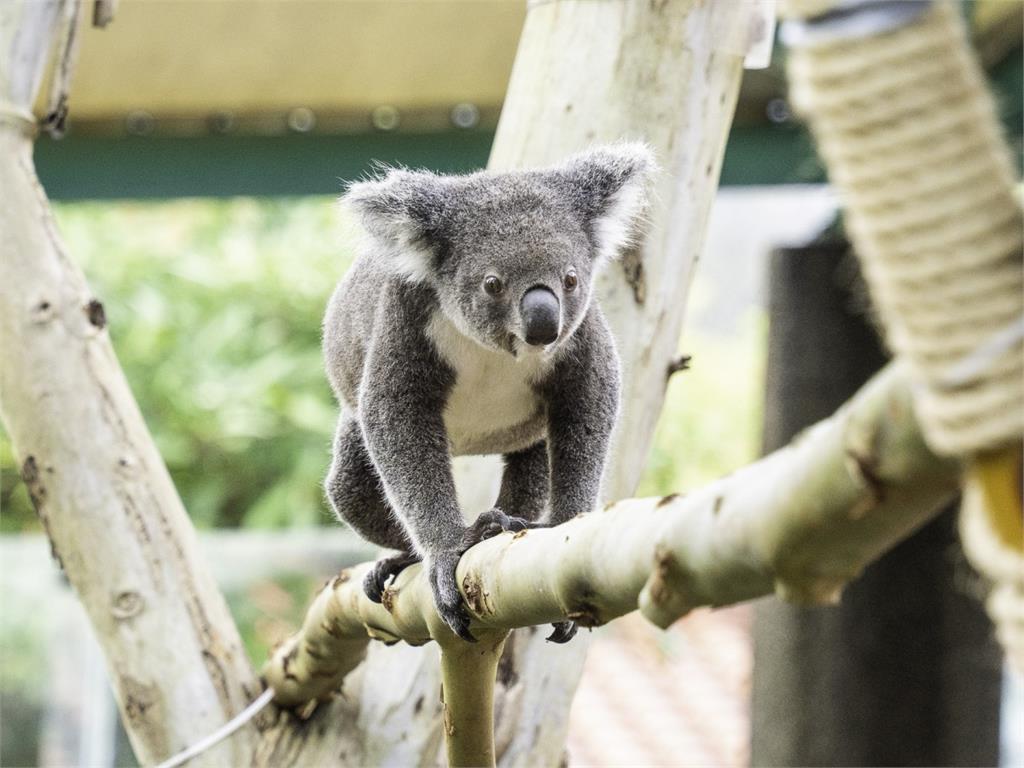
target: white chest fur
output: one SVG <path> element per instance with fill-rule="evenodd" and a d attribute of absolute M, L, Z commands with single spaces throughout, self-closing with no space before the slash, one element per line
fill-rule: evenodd
<path fill-rule="evenodd" d="M 445 424 L 454 455 L 513 452 L 532 445 L 544 435 L 545 416 L 533 386 L 550 364 L 550 360 L 539 355 L 522 355 L 517 358 L 506 352 L 495 351 L 482 346 L 460 332 L 439 310 L 433 316 L 427 328 L 427 334 L 444 360 L 456 371 L 456 381 L 448 400 L 444 416 Z"/>

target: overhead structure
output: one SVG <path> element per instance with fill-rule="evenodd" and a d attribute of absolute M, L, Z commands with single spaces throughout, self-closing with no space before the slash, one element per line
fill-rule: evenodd
<path fill-rule="evenodd" d="M 229 2 L 121 0 L 115 22 L 101 28 L 81 25 L 79 58 L 67 135 L 63 142 L 40 141 L 35 155 L 41 177 L 52 198 L 166 197 L 196 195 L 339 193 L 342 179 L 359 177 L 371 158 L 448 171 L 469 170 L 485 166 L 526 14 L 525 0 L 466 0 L 323 2 Z M 782 62 L 778 55 L 769 69 L 745 73 L 723 171 L 722 184 L 819 182 L 825 177 L 808 136 L 793 118 L 787 100 Z M 976 47 L 1005 95 L 1004 121 L 1014 137 L 1020 137 L 1021 4 L 982 0 L 970 4 Z"/>

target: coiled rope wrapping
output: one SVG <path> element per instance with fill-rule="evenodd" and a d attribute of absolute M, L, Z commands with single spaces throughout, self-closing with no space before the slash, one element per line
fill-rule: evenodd
<path fill-rule="evenodd" d="M 892 349 L 908 360 L 922 388 L 915 402 L 928 443 L 938 452 L 963 455 L 1003 445 L 1024 435 L 1024 342 L 1015 332 L 968 375 L 951 381 L 949 373 L 960 362 L 1017 324 L 1024 315 L 1024 217 L 1014 193 L 1015 176 L 981 69 L 973 57 L 961 17 L 948 2 L 938 2 L 912 22 L 891 31 L 854 39 L 835 39 L 789 51 L 789 81 L 794 107 L 808 119 L 833 183 L 845 204 L 846 220 Z M 786 15 L 827 10 L 821 0 L 791 0 Z"/>

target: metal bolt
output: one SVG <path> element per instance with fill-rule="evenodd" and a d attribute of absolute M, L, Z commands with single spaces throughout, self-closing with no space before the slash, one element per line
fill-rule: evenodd
<path fill-rule="evenodd" d="M 765 108 L 766 116 L 771 123 L 780 124 L 788 122 L 791 118 L 791 111 L 785 99 L 779 98 L 773 98 L 767 104 Z"/>
<path fill-rule="evenodd" d="M 125 126 L 126 130 L 130 135 L 143 136 L 149 135 L 153 132 L 155 125 L 155 118 L 149 112 L 142 110 L 133 110 L 128 113 L 125 119 Z"/>
<path fill-rule="evenodd" d="M 463 129 L 470 129 L 476 127 L 479 122 L 480 116 L 479 110 L 475 104 L 464 102 L 455 105 L 452 109 L 451 114 L 451 121 L 457 127 Z"/>
<path fill-rule="evenodd" d="M 306 107 L 298 107 L 291 110 L 287 117 L 287 123 L 289 128 L 294 131 L 300 133 L 306 133 L 312 131 L 316 124 L 316 117 L 312 110 Z"/>
<path fill-rule="evenodd" d="M 211 132 L 219 134 L 225 134 L 231 132 L 235 126 L 235 115 L 229 111 L 219 111 L 210 115 L 208 119 L 208 125 Z"/>
<path fill-rule="evenodd" d="M 381 131 L 392 131 L 399 127 L 400 121 L 400 116 L 399 111 L 395 107 L 388 105 L 382 105 L 375 108 L 371 114 L 371 120 L 373 127 Z"/>

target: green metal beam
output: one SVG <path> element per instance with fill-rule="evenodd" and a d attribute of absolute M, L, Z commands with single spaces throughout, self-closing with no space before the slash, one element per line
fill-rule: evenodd
<path fill-rule="evenodd" d="M 38 173 L 52 200 L 127 198 L 142 199 L 200 196 L 229 196 L 240 195 L 279 196 L 341 193 L 345 181 L 355 179 L 371 169 L 374 161 L 454 172 L 477 169 L 485 165 L 494 133 L 486 131 L 449 131 L 425 134 L 393 134 L 246 136 L 211 135 L 199 137 L 119 137 L 69 136 L 56 142 L 43 137 L 37 142 L 35 157 Z"/>
<path fill-rule="evenodd" d="M 378 134 L 260 137 L 255 136 L 153 137 L 68 137 L 57 142 L 41 137 L 35 151 L 39 174 L 52 200 L 131 198 L 142 199 L 200 196 L 340 194 L 346 182 L 371 171 L 373 161 L 451 172 L 471 171 L 485 166 L 494 133 L 487 131 L 450 131 L 424 134 Z M 806 133 L 793 125 L 761 127 L 735 127 L 730 138 L 722 174 L 723 185 L 740 185 L 819 182 L 825 178 Z"/>
<path fill-rule="evenodd" d="M 451 172 L 471 171 L 485 166 L 494 132 L 475 129 L 420 133 L 367 133 L 347 135 L 290 134 L 281 136 L 211 135 L 196 137 L 140 136 L 107 137 L 71 135 L 59 141 L 41 138 L 36 145 L 36 164 L 43 183 L 52 199 L 164 198 L 190 196 L 279 196 L 341 193 L 345 181 L 355 179 L 370 170 L 374 161 Z M 807 132 L 795 122 L 740 124 L 733 127 L 725 156 L 721 182 L 724 186 L 813 183 L 825 181 L 825 174 Z M 1022 57 L 1020 50 L 1009 56 L 990 73 L 1006 135 L 1020 167 L 1022 151 Z"/>

